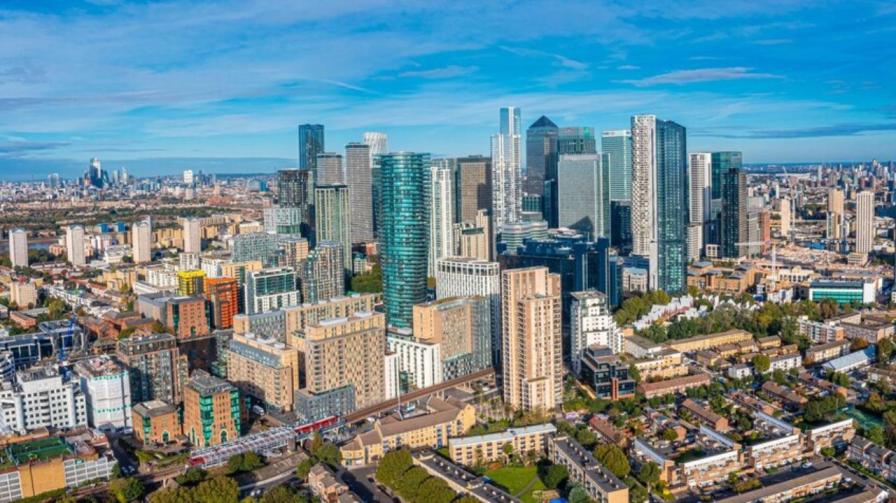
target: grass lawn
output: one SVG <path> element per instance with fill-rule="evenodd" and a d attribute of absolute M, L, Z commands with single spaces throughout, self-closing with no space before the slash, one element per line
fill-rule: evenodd
<path fill-rule="evenodd" d="M 488 471 L 484 474 L 497 484 L 505 488 L 510 494 L 519 498 L 525 503 L 537 503 L 532 494 L 534 491 L 546 489 L 544 485 L 537 475 L 537 468 L 533 466 L 531 467 L 505 467 L 498 469 Z"/>

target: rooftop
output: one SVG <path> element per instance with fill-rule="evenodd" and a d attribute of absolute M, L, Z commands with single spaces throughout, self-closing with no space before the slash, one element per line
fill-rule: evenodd
<path fill-rule="evenodd" d="M 213 376 L 202 370 L 195 370 L 192 374 L 188 386 L 204 396 L 211 395 L 224 392 L 228 392 L 236 389 L 233 385 L 228 382 Z"/>

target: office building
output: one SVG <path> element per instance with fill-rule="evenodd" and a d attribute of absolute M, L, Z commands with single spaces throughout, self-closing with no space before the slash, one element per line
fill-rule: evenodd
<path fill-rule="evenodd" d="M 380 313 L 357 311 L 347 317 L 329 319 L 305 326 L 293 339 L 294 346 L 302 355 L 304 362 L 304 387 L 296 395 L 296 413 L 303 417 L 313 419 L 335 415 L 340 415 L 381 402 L 384 398 L 384 361 L 386 352 L 385 317 Z"/>
<path fill-rule="evenodd" d="M 352 245 L 351 226 L 352 217 L 351 212 L 349 188 L 345 185 L 318 185 L 315 190 L 316 236 L 319 242 L 327 241 L 342 244 L 342 250 L 343 266 L 346 274 L 350 274 L 352 267 L 351 261 L 352 257 L 351 249 Z"/>
<path fill-rule="evenodd" d="M 10 262 L 12 267 L 28 267 L 29 263 L 28 254 L 28 245 L 27 232 L 22 229 L 14 229 L 9 232 L 9 252 Z"/>
<path fill-rule="evenodd" d="M 300 213 L 300 234 L 314 244 L 314 190 L 313 172 L 309 170 L 295 169 L 278 171 L 278 203 L 280 208 L 297 208 Z M 294 220 L 294 216 L 287 215 L 287 224 L 291 225 Z M 283 219 L 277 219 L 278 223 Z"/>
<path fill-rule="evenodd" d="M 245 290 L 245 296 L 246 302 L 245 311 L 249 314 L 261 313 L 299 304 L 299 292 L 297 288 L 296 275 L 295 271 L 289 268 L 272 268 L 249 272 L 246 277 Z"/>
<path fill-rule="evenodd" d="M 225 381 L 215 377 L 202 370 L 195 370 L 184 387 L 183 431 L 194 447 L 207 447 L 225 443 L 236 439 L 241 435 L 242 417 L 240 394 L 237 388 Z"/>
<path fill-rule="evenodd" d="M 364 143 L 353 142 L 346 145 L 345 150 L 345 162 L 346 182 L 348 186 L 351 214 L 351 243 L 369 242 L 373 240 L 373 228 L 372 169 L 371 147 Z"/>
<path fill-rule="evenodd" d="M 575 372 L 579 374 L 582 355 L 588 346 L 598 345 L 607 347 L 615 354 L 622 353 L 624 349 L 622 333 L 614 321 L 606 294 L 595 290 L 584 291 L 571 293 L 572 301 L 570 311 L 570 355 L 572 366 Z"/>
<path fill-rule="evenodd" d="M 594 130 L 588 127 L 563 127 L 558 130 L 556 152 L 551 162 L 547 165 L 542 199 L 543 205 L 542 214 L 551 228 L 559 227 L 559 207 L 560 201 L 558 192 L 559 164 L 559 157 L 567 155 L 597 154 Z"/>
<path fill-rule="evenodd" d="M 309 171 L 315 174 L 317 166 L 317 155 L 324 152 L 325 147 L 324 130 L 324 126 L 319 124 L 304 124 L 298 126 L 298 151 L 299 169 Z"/>
<path fill-rule="evenodd" d="M 104 355 L 80 361 L 73 367 L 86 401 L 87 420 L 88 426 L 105 431 L 113 431 L 131 427 L 132 421 L 130 383 L 129 371 L 108 355 Z"/>
<path fill-rule="evenodd" d="M 610 237 L 610 191 L 608 166 L 602 162 L 601 156 L 597 154 L 563 154 L 559 156 L 557 175 L 558 213 L 558 225 L 576 230 L 593 239 L 600 237 Z"/>
<path fill-rule="evenodd" d="M 619 201 L 611 201 L 611 222 L 610 226 L 611 230 L 611 244 L 621 250 L 630 250 L 632 245 L 631 224 L 631 200 L 621 200 Z"/>
<path fill-rule="evenodd" d="M 65 246 L 66 245 L 67 260 L 73 267 L 83 267 L 86 263 L 85 259 L 84 238 L 84 230 L 83 226 L 77 225 L 71 225 L 66 228 Z"/>
<path fill-rule="evenodd" d="M 516 107 L 505 107 L 500 109 L 499 118 L 499 132 L 491 137 L 492 187 L 492 197 L 493 223 L 497 233 L 502 232 L 506 224 L 518 222 L 522 197 L 521 176 L 520 127 L 520 110 Z"/>
<path fill-rule="evenodd" d="M 632 157 L 631 132 L 627 130 L 611 130 L 603 132 L 601 139 L 601 152 L 609 157 L 610 201 L 631 201 L 632 167 Z"/>
<path fill-rule="evenodd" d="M 388 137 L 386 133 L 380 132 L 363 132 L 363 143 L 369 147 L 371 159 L 371 167 L 373 164 L 373 160 L 374 156 L 387 153 L 388 151 Z"/>
<path fill-rule="evenodd" d="M 474 221 L 481 210 L 491 215 L 492 182 L 491 181 L 492 171 L 490 158 L 481 156 L 470 156 L 456 159 L 455 180 L 455 222 Z"/>
<path fill-rule="evenodd" d="M 183 236 L 183 251 L 186 253 L 201 253 L 202 249 L 202 232 L 201 219 L 193 217 L 189 217 L 182 220 Z"/>
<path fill-rule="evenodd" d="M 525 192 L 531 194 L 542 194 L 548 168 L 552 162 L 556 162 L 557 137 L 559 133 L 559 127 L 546 116 L 542 116 L 526 130 L 526 177 Z"/>
<path fill-rule="evenodd" d="M 278 241 L 277 235 L 260 232 L 239 234 L 233 238 L 233 244 L 232 261 L 238 263 L 252 261 L 260 261 L 264 266 L 269 267 L 275 265 L 277 261 Z"/>
<path fill-rule="evenodd" d="M 500 368 L 501 362 L 500 356 L 502 336 L 501 323 L 502 319 L 501 302 L 501 286 L 500 267 L 498 263 L 472 258 L 452 257 L 437 261 L 436 273 L 436 295 L 439 300 L 454 297 L 482 296 L 488 299 L 490 315 L 491 339 L 490 343 L 491 351 L 491 363 L 493 367 Z"/>
<path fill-rule="evenodd" d="M 454 238 L 453 234 L 455 213 L 454 206 L 454 173 L 451 167 L 444 165 L 431 165 L 430 170 L 430 192 L 431 198 L 429 208 L 429 239 L 428 276 L 434 277 L 436 260 L 453 255 Z"/>
<path fill-rule="evenodd" d="M 562 401 L 562 376 L 560 276 L 550 273 L 544 266 L 502 271 L 503 347 L 503 368 L 504 402 L 515 409 L 553 411 Z"/>
<path fill-rule="evenodd" d="M 720 254 L 725 257 L 738 257 L 746 254 L 748 246 L 739 244 L 749 242 L 747 215 L 747 195 L 746 176 L 742 168 L 742 156 L 740 152 L 712 152 L 712 172 L 720 177 L 721 189 L 720 243 Z"/>
<path fill-rule="evenodd" d="M 401 152 L 380 156 L 382 184 L 383 222 L 380 243 L 380 255 L 387 322 L 398 327 L 410 327 L 412 320 L 412 306 L 426 299 L 429 244 L 430 161 L 428 154 Z"/>
<path fill-rule="evenodd" d="M 507 224 L 500 236 L 500 241 L 497 246 L 498 252 L 506 251 L 513 254 L 528 239 L 532 240 L 548 238 L 548 222 L 544 220 L 538 220 L 536 221 L 530 221 Z"/>
<path fill-rule="evenodd" d="M 207 317 L 206 302 L 205 298 L 201 296 L 182 296 L 167 299 L 166 306 L 165 326 L 180 340 L 204 336 L 210 334 L 209 321 Z"/>
<path fill-rule="evenodd" d="M 0 389 L 0 401 L 4 405 L 2 409 L 4 425 L 15 432 L 22 434 L 40 428 L 73 428 L 87 425 L 87 413 L 86 398 L 78 382 L 60 373 L 56 367 L 49 365 L 18 371 L 14 382 L 9 382 Z"/>
<path fill-rule="evenodd" d="M 327 185 L 343 185 L 346 183 L 343 165 L 343 158 L 341 154 L 330 152 L 322 152 L 317 155 L 316 165 L 315 187 Z"/>
<path fill-rule="evenodd" d="M 161 400 L 171 404 L 181 403 L 181 386 L 187 375 L 187 357 L 179 352 L 176 339 L 173 335 L 162 333 L 152 334 L 138 333 L 118 341 L 116 357 L 128 370 L 132 403 L 136 403 L 153 400 Z"/>
<path fill-rule="evenodd" d="M 624 361 L 609 348 L 605 346 L 593 345 L 584 348 L 578 365 L 580 379 L 591 386 L 597 398 L 603 400 L 609 400 L 613 401 L 633 397 L 635 393 L 637 382 L 630 376 L 629 363 Z"/>
<path fill-rule="evenodd" d="M 321 241 L 315 249 L 309 254 L 308 258 L 304 263 L 300 272 L 302 298 L 303 302 L 310 303 L 319 302 L 343 295 L 345 291 L 345 281 L 346 273 L 344 267 L 343 251 L 344 247 L 342 243 L 330 241 Z"/>
<path fill-rule="evenodd" d="M 226 352 L 227 370 L 227 380 L 239 388 L 243 393 L 256 399 L 262 403 L 266 411 L 292 411 L 294 401 L 294 393 L 299 387 L 299 376 L 300 368 L 298 351 L 277 339 L 259 337 L 250 333 L 245 334 L 234 334 L 227 346 Z"/>
<path fill-rule="evenodd" d="M 205 281 L 204 291 L 210 305 L 210 318 L 212 329 L 228 329 L 233 327 L 233 320 L 239 311 L 239 287 L 236 278 L 221 277 L 219 278 L 206 278 Z"/>
<path fill-rule="evenodd" d="M 151 250 L 152 242 L 152 234 L 151 223 L 148 219 L 133 223 L 131 240 L 132 244 L 132 252 L 134 263 L 141 264 L 151 262 L 152 258 Z"/>
<path fill-rule="evenodd" d="M 453 249 L 453 256 L 475 258 L 483 260 L 490 260 L 493 247 L 491 244 L 490 233 L 490 219 L 486 210 L 480 210 L 474 220 L 454 224 L 453 229 L 453 236 L 454 240 Z"/>
<path fill-rule="evenodd" d="M 196 269 L 196 270 L 179 271 L 177 274 L 177 294 L 183 296 L 201 295 L 204 291 L 205 273 L 203 270 Z"/>
<path fill-rule="evenodd" d="M 491 367 L 491 332 L 489 299 L 483 296 L 475 297 L 450 297 L 414 306 L 414 317 L 413 330 L 414 338 L 419 342 L 439 345 L 442 368 L 441 372 L 443 380 L 450 380 Z"/>
<path fill-rule="evenodd" d="M 842 238 L 842 229 L 844 222 L 844 193 L 841 189 L 833 188 L 828 191 L 827 208 L 827 239 L 838 241 Z"/>
<path fill-rule="evenodd" d="M 871 252 L 873 248 L 875 231 L 874 220 L 874 193 L 870 191 L 862 191 L 856 195 L 856 239 L 855 252 L 860 253 L 867 254 Z"/>
<path fill-rule="evenodd" d="M 383 224 L 382 207 L 381 182 L 382 184 L 379 156 L 388 153 L 388 139 L 386 133 L 376 132 L 364 132 L 363 141 L 370 149 L 370 160 L 372 189 L 371 193 L 373 205 L 373 212 L 372 217 L 374 238 L 379 237 L 379 232 Z"/>
<path fill-rule="evenodd" d="M 632 219 L 633 254 L 650 258 L 650 287 L 676 293 L 684 291 L 686 284 L 686 270 L 688 206 L 688 195 L 686 145 L 685 128 L 671 121 L 662 121 L 651 115 L 632 116 Z"/>

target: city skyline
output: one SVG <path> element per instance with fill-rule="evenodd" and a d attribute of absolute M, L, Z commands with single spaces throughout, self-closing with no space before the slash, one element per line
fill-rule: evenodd
<path fill-rule="evenodd" d="M 393 150 L 429 152 L 434 157 L 489 153 L 489 136 L 496 133 L 494 111 L 503 106 L 520 107 L 523 131 L 543 114 L 560 126 L 589 126 L 597 131 L 625 129 L 632 114 L 656 114 L 688 127 L 689 151 L 743 151 L 745 162 L 829 162 L 896 158 L 896 106 L 885 90 L 892 77 L 893 46 L 882 42 L 892 30 L 896 9 L 886 3 L 832 4 L 810 9 L 801 2 L 664 5 L 570 5 L 561 11 L 538 1 L 512 6 L 335 3 L 309 10 L 259 2 L 234 7 L 223 3 L 141 5 L 69 2 L 50 11 L 14 1 L 0 11 L 0 101 L 7 112 L 0 119 L 0 180 L 40 178 L 55 171 L 67 178 L 81 173 L 90 157 L 100 157 L 110 170 L 125 166 L 135 175 L 170 174 L 186 169 L 220 173 L 270 172 L 297 164 L 296 126 L 307 123 L 326 126 L 326 151 L 341 152 L 347 143 L 361 140 L 365 130 L 387 132 Z"/>

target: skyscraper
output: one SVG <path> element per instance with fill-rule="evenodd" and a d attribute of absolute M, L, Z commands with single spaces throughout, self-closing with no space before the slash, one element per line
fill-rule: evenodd
<path fill-rule="evenodd" d="M 559 227 L 559 208 L 558 183 L 559 157 L 564 155 L 597 154 L 595 137 L 593 128 L 587 127 L 563 127 L 558 130 L 556 152 L 552 157 L 546 168 L 543 198 L 543 215 L 550 227 Z"/>
<path fill-rule="evenodd" d="M 345 184 L 345 175 L 343 165 L 343 158 L 341 154 L 330 152 L 322 152 L 317 155 L 316 166 L 315 185 L 324 185 Z"/>
<path fill-rule="evenodd" d="M 317 165 L 317 155 L 325 151 L 324 126 L 319 124 L 304 124 L 298 126 L 299 162 L 299 169 L 306 170 L 316 173 Z"/>
<path fill-rule="evenodd" d="M 736 244 L 749 241 L 747 219 L 747 197 L 746 176 L 742 169 L 742 154 L 738 152 L 713 152 L 711 157 L 712 161 L 712 173 L 719 173 L 721 182 L 720 193 L 721 198 L 720 235 L 719 250 L 721 255 L 725 257 L 738 257 L 746 254 L 747 246 Z"/>
<path fill-rule="evenodd" d="M 412 323 L 412 306 L 426 300 L 429 241 L 430 163 L 429 154 L 423 153 L 399 152 L 380 156 L 382 183 L 383 225 L 381 230 L 380 253 L 387 320 L 389 324 L 403 328 L 410 328 Z"/>
<path fill-rule="evenodd" d="M 436 261 L 442 258 L 454 255 L 453 251 L 454 239 L 453 235 L 454 207 L 454 176 L 453 169 L 447 164 L 438 165 L 434 163 L 430 168 L 430 192 L 431 196 L 429 229 L 430 233 L 428 269 L 428 276 L 434 277 Z"/>
<path fill-rule="evenodd" d="M 465 296 L 483 296 L 489 300 L 491 335 L 491 363 L 496 369 L 501 367 L 501 333 L 501 288 L 500 267 L 498 263 L 478 259 L 462 257 L 452 257 L 438 260 L 436 270 L 436 293 L 438 299 Z"/>
<path fill-rule="evenodd" d="M 373 217 L 372 180 L 370 147 L 363 143 L 352 142 L 345 146 L 345 167 L 351 210 L 351 243 L 357 243 L 373 241 Z"/>
<path fill-rule="evenodd" d="M 627 130 L 612 130 L 603 132 L 601 140 L 601 152 L 609 155 L 610 191 L 610 201 L 627 201 L 631 199 L 632 168 L 631 131 Z"/>
<path fill-rule="evenodd" d="M 690 153 L 688 167 L 690 184 L 689 197 L 688 253 L 689 259 L 698 260 L 702 254 L 704 243 L 705 225 L 710 221 L 711 197 L 711 153 Z"/>
<path fill-rule="evenodd" d="M 192 217 L 182 219 L 183 233 L 183 251 L 186 253 L 199 253 L 202 251 L 201 246 L 201 222 L 199 218 Z"/>
<path fill-rule="evenodd" d="M 66 240 L 65 238 L 67 257 L 68 261 L 72 266 L 81 267 L 85 265 L 84 240 L 84 230 L 83 226 L 77 225 L 71 225 L 66 228 Z"/>
<path fill-rule="evenodd" d="M 874 224 L 874 193 L 870 191 L 863 191 L 857 194 L 856 201 L 856 239 L 855 252 L 866 254 L 871 252 L 873 248 L 875 231 Z"/>
<path fill-rule="evenodd" d="M 278 203 L 281 208 L 298 208 L 301 213 L 301 235 L 310 241 L 312 247 L 315 243 L 314 228 L 314 187 L 313 174 L 310 170 L 294 169 L 288 169 L 278 171 Z"/>
<path fill-rule="evenodd" d="M 834 243 L 839 242 L 843 237 L 844 209 L 844 193 L 841 189 L 833 188 L 828 191 L 827 226 L 827 230 L 826 237 Z M 834 248 L 839 249 L 839 245 Z"/>
<path fill-rule="evenodd" d="M 327 241 L 321 240 L 318 245 L 309 255 L 302 265 L 301 273 L 301 286 L 303 302 L 314 303 L 331 299 L 345 294 L 345 268 L 342 243 L 334 241 Z"/>
<path fill-rule="evenodd" d="M 342 256 L 346 274 L 350 274 L 352 268 L 351 209 L 349 200 L 350 194 L 347 185 L 318 185 L 315 191 L 315 198 L 316 232 L 318 241 L 332 241 L 342 244 Z"/>
<path fill-rule="evenodd" d="M 456 216 L 456 222 L 474 221 L 480 210 L 485 210 L 491 213 L 492 184 L 491 177 L 492 173 L 491 166 L 491 158 L 482 156 L 470 156 L 457 159 L 457 165 L 455 174 Z"/>
<path fill-rule="evenodd" d="M 634 254 L 650 257 L 650 288 L 676 293 L 684 291 L 686 286 L 688 202 L 688 175 L 685 128 L 671 121 L 662 121 L 651 115 L 632 116 L 632 149 L 633 157 L 632 194 L 632 227 Z"/>
<path fill-rule="evenodd" d="M 562 401 L 562 360 L 560 278 L 543 267 L 533 267 L 520 269 L 504 270 L 502 275 L 503 337 L 503 381 L 504 403 L 516 409 L 548 412 L 554 410 Z"/>
<path fill-rule="evenodd" d="M 132 252 L 134 263 L 141 264 L 151 262 L 152 260 L 151 246 L 152 236 L 151 224 L 149 220 L 145 220 L 134 223 L 132 229 Z"/>
<path fill-rule="evenodd" d="M 573 228 L 592 239 L 602 236 L 610 237 L 610 192 L 608 166 L 602 162 L 602 156 L 597 154 L 561 154 L 559 158 L 557 191 L 559 204 L 558 211 L 558 226 Z"/>
<path fill-rule="evenodd" d="M 375 239 L 380 236 L 379 232 L 382 226 L 382 208 L 381 185 L 380 168 L 378 156 L 388 152 L 387 141 L 387 134 L 379 132 L 365 132 L 363 138 L 363 142 L 369 146 L 371 178 L 372 188 L 371 193 L 373 206 L 372 213 L 372 230 Z"/>
<path fill-rule="evenodd" d="M 547 167 L 554 161 L 557 145 L 558 126 L 545 116 L 541 116 L 526 130 L 526 177 L 525 192 L 532 194 L 542 194 Z"/>
<path fill-rule="evenodd" d="M 28 267 L 29 264 L 28 251 L 27 232 L 22 229 L 14 229 L 9 232 L 9 250 L 10 260 L 12 267 Z"/>
<path fill-rule="evenodd" d="M 500 233 L 506 224 L 514 223 L 518 220 L 522 198 L 521 183 L 520 132 L 520 110 L 516 107 L 505 107 L 500 109 L 499 132 L 491 137 L 492 173 L 492 195 L 493 221 L 496 232 Z"/>

